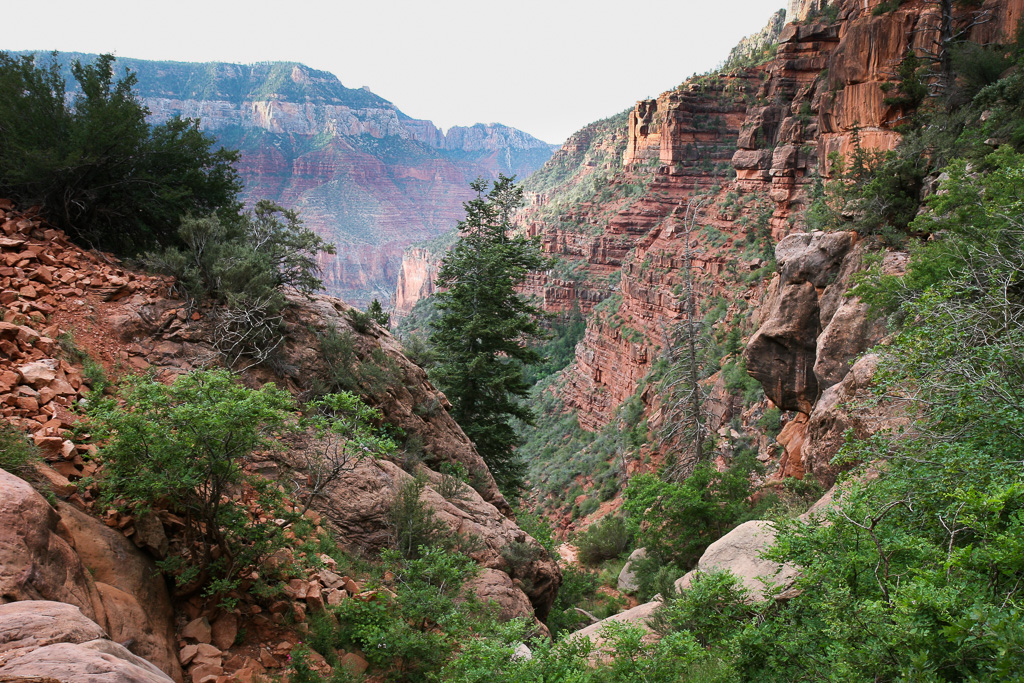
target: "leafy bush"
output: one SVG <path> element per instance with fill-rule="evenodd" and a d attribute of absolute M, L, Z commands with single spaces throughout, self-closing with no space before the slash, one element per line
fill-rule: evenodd
<path fill-rule="evenodd" d="M 687 590 L 680 593 L 674 592 L 663 593 L 665 607 L 657 613 L 657 625 L 662 632 L 685 631 L 693 636 L 701 646 L 706 647 L 723 641 L 750 620 L 753 615 L 749 602 L 749 593 L 738 578 L 727 572 L 697 573 Z"/>
<path fill-rule="evenodd" d="M 73 60 L 70 70 L 77 84 L 77 92 L 69 92 L 55 52 L 47 64 L 38 64 L 34 56 L 15 57 L 0 51 L 0 194 L 28 204 L 41 202 L 50 220 L 78 240 L 120 253 L 134 254 L 158 245 L 167 246 L 180 243 L 174 231 L 182 214 L 206 214 L 217 210 L 224 219 L 240 209 L 236 196 L 242 186 L 232 165 L 238 153 L 215 148 L 213 139 L 199 130 L 198 121 L 177 118 L 152 126 L 145 121 L 148 111 L 135 96 L 136 75 L 128 72 L 115 81 L 114 56 L 102 55 L 92 65 Z"/>
<path fill-rule="evenodd" d="M 354 470 L 358 462 L 364 458 L 387 456 L 395 452 L 396 446 L 393 440 L 373 425 L 382 419 L 381 412 L 368 406 L 357 396 L 349 391 L 326 395 L 307 404 L 306 413 L 299 426 L 310 431 L 316 436 L 316 440 L 301 452 L 306 478 L 300 490 L 306 501 L 303 513 L 313 504 L 316 498 L 324 495 L 329 485 L 345 472 Z"/>
<path fill-rule="evenodd" d="M 134 512 L 164 506 L 185 520 L 185 540 L 162 565 L 175 579 L 182 594 L 205 588 L 208 595 L 228 593 L 273 553 L 287 544 L 283 519 L 289 526 L 301 521 L 295 513 L 286 512 L 280 491 L 274 482 L 247 472 L 244 464 L 255 451 L 281 448 L 280 437 L 298 429 L 317 431 L 323 450 L 306 454 L 312 489 L 306 492 L 312 499 L 343 470 L 351 459 L 392 449 L 390 441 L 379 436 L 369 423 L 379 415 L 351 395 L 329 396 L 310 406 L 311 414 L 298 423 L 294 419 L 296 406 L 290 394 L 269 384 L 256 391 L 240 385 L 226 369 L 183 374 L 170 386 L 139 377 L 129 377 L 119 394 L 120 402 L 110 398 L 90 403 L 89 423 L 94 436 L 103 443 L 99 453 L 105 464 L 100 484 L 108 503 L 122 502 Z"/>
<path fill-rule="evenodd" d="M 175 234 L 182 245 L 147 254 L 147 263 L 157 270 L 176 277 L 178 290 L 192 301 L 211 297 L 234 307 L 249 307 L 265 302 L 274 313 L 284 305 L 283 287 L 293 287 L 306 296 L 322 287 L 316 255 L 320 252 L 334 253 L 335 249 L 310 230 L 303 227 L 297 213 L 283 208 L 267 200 L 261 200 L 250 213 L 226 218 L 213 213 L 203 216 L 186 215 L 182 220 Z"/>
<path fill-rule="evenodd" d="M 593 566 L 605 560 L 620 556 L 627 549 L 630 539 L 630 535 L 622 518 L 608 515 L 575 537 L 574 543 L 578 549 L 578 557 L 582 563 Z"/>
<path fill-rule="evenodd" d="M 425 478 L 418 476 L 403 483 L 391 505 L 388 516 L 393 547 L 405 558 L 417 558 L 427 548 L 438 544 L 446 530 L 442 523 L 436 519 L 433 511 L 422 502 L 421 496 L 426 484 Z"/>
<path fill-rule="evenodd" d="M 637 535 L 636 542 L 664 564 L 672 563 L 685 570 L 693 567 L 707 546 L 744 521 L 757 518 L 762 509 L 747 500 L 751 492 L 751 475 L 760 465 L 751 455 L 736 456 L 727 471 L 719 472 L 711 463 L 698 463 L 690 477 L 681 483 L 666 482 L 653 475 L 644 474 L 633 477 L 625 491 L 623 508 L 627 513 L 629 526 Z"/>
<path fill-rule="evenodd" d="M 390 315 L 385 312 L 379 300 L 375 298 L 371 302 L 367 310 L 367 312 L 375 323 L 386 329 L 390 327 Z"/>
<path fill-rule="evenodd" d="M 368 312 L 363 312 L 353 308 L 348 311 L 346 316 L 353 329 L 360 334 L 364 334 L 369 331 L 371 323 L 375 322 L 373 316 Z"/>
<path fill-rule="evenodd" d="M 413 559 L 394 551 L 385 551 L 382 557 L 384 569 L 393 575 L 394 599 L 381 592 L 374 601 L 347 600 L 333 610 L 340 622 L 334 646 L 355 646 L 362 650 L 371 664 L 386 671 L 389 679 L 407 681 L 437 680 L 432 677 L 458 647 L 469 640 L 473 631 L 483 636 L 494 628 L 492 612 L 477 603 L 463 589 L 463 585 L 479 570 L 474 561 L 462 554 L 435 547 L 422 547 Z"/>
<path fill-rule="evenodd" d="M 108 440 L 99 452 L 106 465 L 102 482 L 107 501 L 122 499 L 134 510 L 144 510 L 163 503 L 186 520 L 186 545 L 165 563 L 184 592 L 194 591 L 213 580 L 212 586 L 227 589 L 285 543 L 281 526 L 261 521 L 261 517 L 286 518 L 278 489 L 265 479 L 247 474 L 242 464 L 255 450 L 277 447 L 274 437 L 286 431 L 288 418 L 295 407 L 290 395 L 270 384 L 256 391 L 237 384 L 227 370 L 197 371 L 179 377 L 171 387 L 143 378 L 128 378 L 120 396 L 127 409 L 111 398 L 91 405 L 91 417 L 95 437 Z M 255 504 L 246 505 L 235 495 L 243 488 L 252 491 Z"/>
<path fill-rule="evenodd" d="M 11 425 L 6 423 L 0 425 L 0 468 L 18 476 L 25 476 L 30 472 L 32 462 L 39 459 L 39 454 L 33 443 L 26 436 Z"/>

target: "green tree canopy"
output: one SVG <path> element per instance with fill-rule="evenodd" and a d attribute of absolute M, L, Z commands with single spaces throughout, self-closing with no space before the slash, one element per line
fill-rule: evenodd
<path fill-rule="evenodd" d="M 542 270 L 549 265 L 536 240 L 511 233 L 511 217 L 522 201 L 522 191 L 511 178 L 502 175 L 490 186 L 481 178 L 470 184 L 477 197 L 465 203 L 466 219 L 459 224 L 460 239 L 444 258 L 435 283 L 444 290 L 436 296 L 440 317 L 432 323 L 432 341 L 438 353 L 438 362 L 431 375 L 452 403 L 452 416 L 475 443 L 503 492 L 512 493 L 522 484 L 525 467 L 514 451 L 519 442 L 512 419 L 532 422 L 532 411 L 520 402 L 530 388 L 523 374 L 524 366 L 537 362 L 540 354 L 526 343 L 544 336 L 538 321 L 545 315 L 541 309 L 516 291 L 531 271 Z"/>
<path fill-rule="evenodd" d="M 238 212 L 237 194 L 241 186 L 233 165 L 238 152 L 214 148 L 214 140 L 199 130 L 198 121 L 176 118 L 155 126 L 146 121 L 149 112 L 135 95 L 136 76 L 129 71 L 116 80 L 113 55 L 101 55 L 92 65 L 75 61 L 71 69 L 78 86 L 72 98 L 54 54 L 48 65 L 37 64 L 34 56 L 15 57 L 0 51 L 0 194 L 22 202 L 42 204 L 49 219 L 75 238 L 122 253 L 135 253 L 150 247 L 177 243 L 175 233 L 180 217 L 188 213 L 205 214 L 218 210 L 226 217 Z"/>

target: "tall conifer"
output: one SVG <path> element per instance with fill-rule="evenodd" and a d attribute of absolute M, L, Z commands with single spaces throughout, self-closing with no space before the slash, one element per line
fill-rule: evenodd
<path fill-rule="evenodd" d="M 440 359 L 432 375 L 452 403 L 452 416 L 474 442 L 503 492 L 512 495 L 522 486 L 526 466 L 514 452 L 518 442 L 512 419 L 532 422 L 533 412 L 521 402 L 529 387 L 523 375 L 524 366 L 539 361 L 539 354 L 526 343 L 544 336 L 539 322 L 545 312 L 516 291 L 530 271 L 543 270 L 548 264 L 536 239 L 511 234 L 511 217 L 522 202 L 522 190 L 514 184 L 514 179 L 500 175 L 488 191 L 488 183 L 480 178 L 470 184 L 477 197 L 465 203 L 466 219 L 459 223 L 460 239 L 444 258 L 435 283 L 444 290 L 436 296 L 441 317 L 433 323 L 432 340 Z"/>

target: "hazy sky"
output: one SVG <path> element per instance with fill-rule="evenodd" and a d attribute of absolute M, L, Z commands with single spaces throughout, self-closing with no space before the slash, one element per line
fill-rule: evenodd
<path fill-rule="evenodd" d="M 5 3 L 0 49 L 27 49 L 114 53 L 119 56 L 161 60 L 238 62 L 295 61 L 336 74 L 347 87 L 366 86 L 413 117 L 429 119 L 444 128 L 481 122 L 498 122 L 520 128 L 548 142 L 559 143 L 583 125 L 630 107 L 635 101 L 668 90 L 692 74 L 703 72 L 717 65 L 740 38 L 760 29 L 784 0 L 649 0 L 640 4 L 622 0 L 433 0 L 321 0 L 291 0 L 236 2 L 181 0 L 166 2 L 127 0 L 25 0 Z"/>

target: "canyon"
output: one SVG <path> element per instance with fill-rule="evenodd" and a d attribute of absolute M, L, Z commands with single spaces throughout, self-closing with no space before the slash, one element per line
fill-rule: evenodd
<path fill-rule="evenodd" d="M 731 422 L 756 441 L 769 482 L 812 474 L 828 488 L 838 472 L 828 465 L 848 427 L 863 437 L 872 430 L 837 407 L 839 394 L 850 396 L 866 387 L 865 365 L 848 381 L 854 359 L 883 338 L 883 328 L 870 320 L 865 304 L 844 295 L 869 254 L 883 251 L 885 273 L 900 273 L 908 257 L 851 233 L 808 233 L 806 214 L 815 184 L 831 178 L 833 160 L 895 149 L 909 110 L 886 94 L 897 80 L 898 68 L 910 48 L 923 53 L 940 38 L 941 8 L 937 3 L 911 0 L 891 7 L 875 0 L 840 1 L 794 0 L 758 34 L 739 46 L 723 69 L 693 78 L 654 99 L 641 101 L 624 115 L 590 125 L 571 137 L 524 185 L 528 202 L 516 220 L 521 230 L 538 237 L 545 252 L 560 259 L 555 270 L 532 274 L 521 290 L 557 316 L 578 308 L 588 323 L 573 361 L 548 388 L 582 429 L 594 433 L 616 425 L 618 412 L 630 399 L 640 401 L 651 439 L 671 419 L 674 399 L 657 388 L 665 368 L 676 362 L 688 287 L 694 287 L 697 313 L 722 308 L 710 325 L 720 344 L 728 330 L 739 328 L 741 351 L 721 362 L 740 365 L 764 387 L 765 399 L 748 406 L 726 390 L 722 372 L 708 379 L 709 429 L 722 437 L 719 453 L 728 460 Z M 1024 3 L 986 1 L 975 6 L 950 8 L 952 24 L 969 27 L 969 40 L 981 44 L 1012 40 Z M 406 251 L 396 311 L 404 314 L 432 291 L 429 279 L 444 250 L 419 246 Z M 627 472 L 649 471 L 675 446 L 663 443 L 641 449 L 636 461 L 622 463 Z M 766 434 L 754 424 L 770 409 L 782 410 L 782 434 Z M 528 451 L 526 458 L 537 464 L 543 457 Z M 585 476 L 576 478 L 586 489 L 594 483 Z M 573 501 L 557 504 L 564 513 Z M 594 519 L 609 511 L 602 505 Z"/>
<path fill-rule="evenodd" d="M 363 88 L 346 88 L 335 75 L 296 63 L 227 64 L 150 61 L 118 57 L 116 69 L 129 69 L 137 75 L 137 91 L 155 124 L 176 116 L 199 119 L 201 128 L 224 146 L 242 153 L 237 167 L 244 185 L 242 200 L 250 207 L 263 198 L 299 212 L 304 224 L 337 247 L 337 255 L 321 254 L 326 292 L 363 309 L 374 298 L 390 306 L 405 247 L 451 230 L 462 217 L 462 202 L 472 196 L 468 184 L 477 177 L 496 178 L 499 173 L 524 178 L 546 161 L 557 146 L 545 143 L 522 131 L 496 123 L 456 126 L 444 132 L 430 121 L 410 118 L 392 103 Z M 57 55 L 68 81 L 72 60 L 89 61 L 96 56 L 70 52 Z"/>

